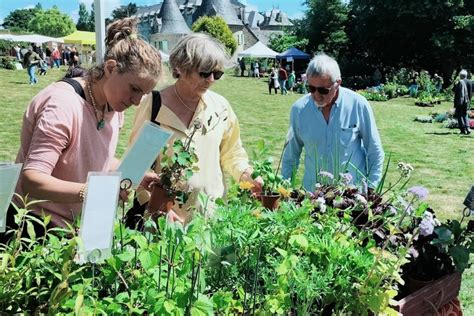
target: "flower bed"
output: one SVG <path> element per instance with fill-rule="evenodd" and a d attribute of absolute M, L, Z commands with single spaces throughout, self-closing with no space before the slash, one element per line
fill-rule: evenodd
<path fill-rule="evenodd" d="M 283 198 L 276 211 L 265 210 L 259 201 L 251 196 L 249 187 L 233 185 L 227 201 L 217 200 L 217 209 L 212 219 L 197 217 L 185 227 L 178 223 L 167 223 L 164 218 L 146 222 L 144 232 L 125 229 L 119 221 L 116 226 L 112 257 L 102 263 L 79 265 L 74 262 L 78 240 L 73 229 L 53 232 L 47 239 L 36 239 L 28 224 L 22 226 L 28 231 L 31 241 L 16 236 L 8 245 L 0 245 L 0 310 L 9 313 L 77 313 L 181 315 L 186 314 L 206 315 L 219 314 L 327 314 L 350 313 L 358 315 L 381 314 L 395 315 L 396 311 L 391 303 L 402 290 L 403 279 L 421 267 L 430 272 L 430 277 L 437 278 L 455 271 L 462 272 L 469 264 L 474 228 L 472 223 L 466 228 L 456 221 L 440 224 L 423 201 L 428 192 L 422 187 L 404 188 L 413 169 L 410 165 L 399 163 L 400 179 L 388 188 L 380 187 L 373 191 L 352 186 L 348 175 L 323 173 L 324 183 L 317 185 L 314 192 L 295 191 Z M 459 288 L 459 273 L 458 278 L 444 277 L 453 281 L 440 292 L 437 280 L 432 287 L 400 299 L 395 307 L 401 310 L 419 302 L 420 293 L 431 293 L 427 298 L 436 306 L 456 294 Z M 23 222 L 27 213 L 24 209 L 16 219 Z"/>

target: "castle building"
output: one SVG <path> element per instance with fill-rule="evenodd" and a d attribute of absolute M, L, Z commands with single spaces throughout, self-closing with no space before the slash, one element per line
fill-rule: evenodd
<path fill-rule="evenodd" d="M 152 6 L 139 7 L 137 12 L 133 17 L 139 18 L 139 31 L 148 41 L 165 53 L 169 53 L 180 38 L 192 32 L 190 28 L 193 23 L 202 16 L 220 16 L 226 21 L 238 44 L 236 54 L 260 41 L 267 45 L 272 34 L 282 34 L 285 28 L 291 28 L 293 25 L 285 13 L 276 8 L 266 12 L 260 12 L 254 7 L 246 5 L 238 0 L 164 0 L 163 2 Z"/>

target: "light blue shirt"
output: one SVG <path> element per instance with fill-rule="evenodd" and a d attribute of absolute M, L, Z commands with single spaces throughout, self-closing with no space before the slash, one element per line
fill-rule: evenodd
<path fill-rule="evenodd" d="M 315 183 L 322 182 L 319 174 L 320 170 L 332 173 L 336 178 L 341 173 L 350 172 L 353 178 L 352 183 L 360 184 L 362 179 L 366 179 L 369 187 L 376 187 L 381 180 L 384 156 L 382 146 L 372 110 L 367 100 L 362 96 L 344 87 L 340 87 L 337 99 L 331 109 L 329 122 L 326 121 L 321 110 L 315 104 L 310 94 L 305 95 L 293 104 L 290 116 L 290 126 L 287 138 L 288 143 L 283 155 L 282 166 L 282 176 L 289 179 L 298 168 L 302 149 L 305 148 L 304 163 L 305 170 L 304 174 L 303 185 L 306 190 L 313 191 Z"/>

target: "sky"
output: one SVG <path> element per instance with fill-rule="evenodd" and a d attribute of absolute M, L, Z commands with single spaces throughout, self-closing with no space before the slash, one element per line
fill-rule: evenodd
<path fill-rule="evenodd" d="M 77 22 L 78 16 L 79 3 L 84 2 L 89 10 L 93 0 L 48 0 L 44 1 L 34 0 L 0 0 L 0 24 L 2 24 L 5 17 L 13 10 L 27 8 L 33 8 L 39 1 L 45 10 L 50 8 L 55 4 L 62 12 L 71 16 L 75 22 Z M 290 18 L 302 18 L 305 7 L 301 4 L 304 0 L 244 0 L 247 4 L 258 8 L 259 11 L 266 11 L 276 7 L 287 13 Z M 105 14 L 107 18 L 113 10 L 121 5 L 125 5 L 131 2 L 136 4 L 139 6 L 156 4 L 162 2 L 162 0 L 104 0 Z"/>

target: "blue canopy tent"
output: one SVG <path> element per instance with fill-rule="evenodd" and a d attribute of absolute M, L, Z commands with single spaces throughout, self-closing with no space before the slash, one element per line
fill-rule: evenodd
<path fill-rule="evenodd" d="M 305 53 L 300 50 L 296 48 L 292 47 L 287 50 L 276 56 L 276 58 L 280 63 L 282 65 L 291 64 L 291 70 L 295 71 L 297 79 L 306 71 L 307 64 L 311 57 L 309 54 Z"/>
<path fill-rule="evenodd" d="M 308 54 L 301 51 L 296 48 L 292 47 L 278 55 L 276 57 L 277 60 L 281 60 L 283 59 L 288 60 L 289 57 L 293 59 L 294 60 L 307 60 L 311 59 L 311 56 Z"/>

